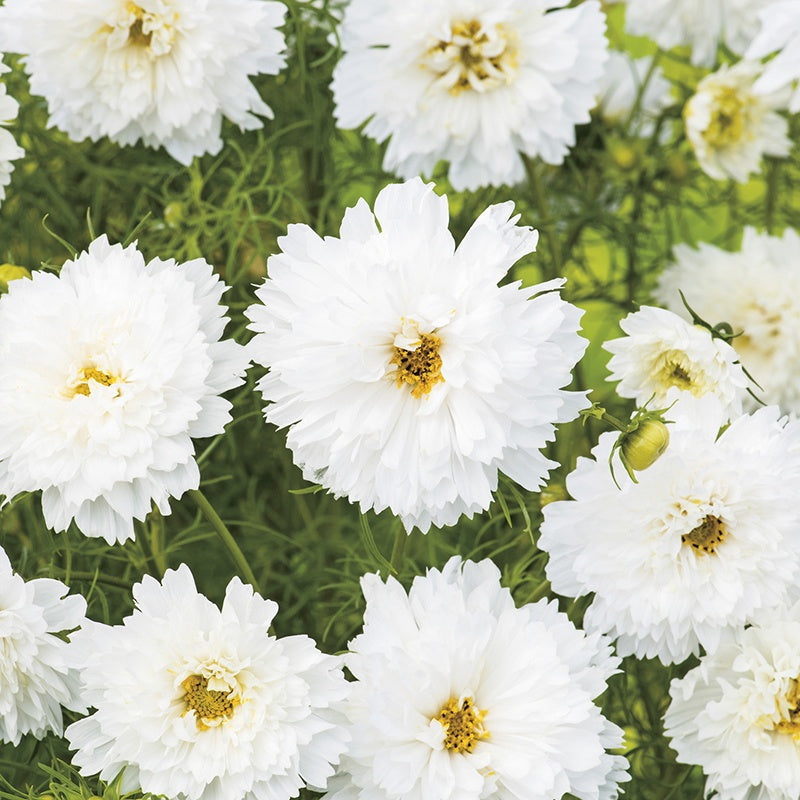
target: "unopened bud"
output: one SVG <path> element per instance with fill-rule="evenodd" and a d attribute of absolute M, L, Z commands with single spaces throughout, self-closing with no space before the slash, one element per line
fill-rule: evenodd
<path fill-rule="evenodd" d="M 26 268 L 6 263 L 0 265 L 0 293 L 8 292 L 8 282 L 21 278 L 30 278 L 31 274 Z"/>
<path fill-rule="evenodd" d="M 627 142 L 617 141 L 610 145 L 610 153 L 613 163 L 622 171 L 630 171 L 639 165 L 641 160 L 642 154 L 639 148 L 635 145 Z"/>
<path fill-rule="evenodd" d="M 564 486 L 560 484 L 550 484 L 542 489 L 540 492 L 540 508 L 550 503 L 569 499 L 569 496 Z"/>
<path fill-rule="evenodd" d="M 640 471 L 648 468 L 663 454 L 669 443 L 669 432 L 665 423 L 658 419 L 650 418 L 641 422 L 636 429 L 624 435 L 620 450 L 621 460 L 628 470 Z"/>

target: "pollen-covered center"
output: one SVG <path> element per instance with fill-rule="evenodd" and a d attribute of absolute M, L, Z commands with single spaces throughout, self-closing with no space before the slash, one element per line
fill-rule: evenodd
<path fill-rule="evenodd" d="M 432 332 L 428 334 L 419 334 L 418 340 L 408 347 L 403 347 L 395 344 L 390 364 L 396 367 L 392 374 L 397 386 L 401 387 L 405 384 L 410 385 L 412 397 L 418 398 L 430 392 L 433 386 L 444 381 L 441 371 L 442 367 L 442 359 L 440 354 L 441 338 Z"/>
<path fill-rule="evenodd" d="M 437 715 L 433 718 L 441 724 L 445 732 L 444 747 L 448 750 L 459 753 L 471 753 L 479 740 L 490 735 L 483 725 L 483 720 L 487 711 L 475 709 L 473 698 L 468 697 L 463 699 L 453 698 L 448 700 Z"/>
<path fill-rule="evenodd" d="M 653 376 L 658 386 L 664 389 L 676 386 L 683 391 L 688 391 L 698 396 L 704 394 L 705 388 L 702 381 L 698 381 L 696 371 L 686 354 L 679 350 L 668 350 L 661 354 L 657 361 L 653 370 Z"/>
<path fill-rule="evenodd" d="M 94 366 L 84 366 L 78 373 L 77 377 L 67 389 L 66 393 L 68 397 L 73 397 L 77 395 L 90 396 L 92 389 L 91 381 L 104 386 L 110 386 L 119 380 L 114 376 Z"/>
<path fill-rule="evenodd" d="M 739 142 L 742 138 L 745 126 L 746 104 L 740 92 L 730 87 L 721 87 L 714 92 L 714 101 L 710 121 L 702 136 L 709 145 L 715 148 L 721 148 Z"/>
<path fill-rule="evenodd" d="M 424 65 L 440 76 L 435 82 L 453 94 L 471 89 L 478 92 L 485 92 L 512 82 L 517 74 L 517 51 L 514 38 L 502 25 L 485 26 L 477 19 L 452 22 L 450 37 L 439 40 L 429 48 L 423 59 Z"/>
<path fill-rule="evenodd" d="M 195 712 L 197 728 L 202 731 L 212 727 L 216 727 L 232 717 L 235 709 L 239 702 L 232 689 L 222 690 L 208 690 L 208 678 L 195 674 L 185 679 L 180 685 L 185 691 L 184 702 L 186 706 L 184 715 L 191 710 Z"/>
<path fill-rule="evenodd" d="M 725 540 L 727 532 L 723 523 L 717 516 L 706 515 L 700 524 L 687 533 L 682 535 L 681 539 L 683 544 L 687 545 L 699 553 L 712 554 L 716 552 L 716 548 Z"/>

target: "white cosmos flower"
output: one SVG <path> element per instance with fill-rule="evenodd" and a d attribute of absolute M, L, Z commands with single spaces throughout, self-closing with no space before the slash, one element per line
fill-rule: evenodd
<path fill-rule="evenodd" d="M 713 653 L 724 629 L 744 625 L 759 613 L 787 601 L 800 579 L 800 523 L 796 499 L 800 491 L 800 422 L 781 421 L 778 408 L 772 405 L 737 419 L 717 438 L 723 418 L 714 402 L 700 402 L 691 417 L 670 425 L 670 445 L 653 465 L 639 472 L 634 484 L 617 461 L 614 472 L 621 488 L 614 483 L 608 461 L 617 433 L 603 433 L 591 459 L 581 458 L 565 483 L 572 499 L 546 504 L 539 545 L 551 555 L 546 571 L 555 592 L 572 597 L 594 594 L 584 620 L 584 627 L 616 637 L 618 654 L 657 657 L 665 664 L 682 661 L 701 647 Z"/>
<path fill-rule="evenodd" d="M 754 92 L 770 94 L 788 87 L 793 90 L 788 105 L 789 112 L 796 113 L 800 111 L 800 0 L 783 0 L 779 2 L 772 2 L 759 13 L 762 28 L 747 50 L 746 57 L 750 59 L 760 59 L 773 53 L 777 53 L 764 67 L 763 72 L 754 85 Z"/>
<path fill-rule="evenodd" d="M 532 798 L 559 798 L 568 792 L 579 798 L 598 800 L 617 797 L 617 783 L 628 779 L 625 759 L 605 752 L 621 745 L 622 731 L 606 719 L 594 702 L 619 664 L 604 637 L 578 631 L 552 600 L 516 607 L 508 590 L 501 587 L 499 570 L 488 560 L 462 563 L 456 555 L 440 571 L 432 569 L 414 581 L 408 595 L 393 577 L 384 584 L 376 574 L 361 578 L 366 604 L 363 632 L 350 642 L 346 663 L 355 678 L 346 709 L 352 741 L 324 800 L 479 800 L 528 800 Z"/>
<path fill-rule="evenodd" d="M 768 94 L 757 93 L 753 87 L 763 67 L 756 62 L 742 61 L 730 66 L 725 65 L 699 82 L 695 94 L 687 101 L 683 113 L 687 137 L 704 172 L 717 180 L 732 178 L 741 183 L 746 182 L 751 174 L 760 172 L 762 159 L 765 155 L 784 157 L 789 154 L 792 144 L 788 134 L 788 121 L 776 111 L 785 107 L 788 99 L 788 91 L 779 91 Z"/>
<path fill-rule="evenodd" d="M 716 62 L 718 47 L 721 43 L 735 53 L 742 54 L 758 29 L 758 11 L 772 0 L 626 0 L 625 27 L 629 33 L 650 37 L 663 49 L 668 50 L 677 46 L 688 46 L 691 50 L 691 61 L 697 65 L 711 66 Z"/>
<path fill-rule="evenodd" d="M 77 672 L 69 667 L 66 655 L 67 642 L 54 634 L 75 629 L 85 622 L 86 603 L 80 595 L 65 596 L 70 589 L 58 580 L 41 578 L 27 581 L 13 572 L 5 551 L 0 547 L 0 740 L 18 745 L 23 734 L 31 733 L 40 739 L 50 730 L 60 735 L 62 730 L 62 705 L 74 710 L 85 710 L 80 698 Z"/>
<path fill-rule="evenodd" d="M 99 773 L 102 780 L 110 781 L 124 768 L 120 793 L 138 790 L 181 800 L 281 800 L 295 796 L 307 784 L 322 790 L 347 740 L 335 705 L 343 700 L 348 687 L 338 658 L 322 654 L 308 636 L 277 638 L 268 633 L 278 608 L 235 577 L 228 584 L 221 610 L 197 591 L 190 569 L 183 564 L 178 570 L 168 570 L 161 583 L 148 576 L 132 588 L 137 609 L 118 626 L 90 622 L 72 638 L 69 654 L 80 670 L 83 700 L 96 711 L 68 727 L 65 734 L 75 752 L 73 762 L 85 776 Z"/>
<path fill-rule="evenodd" d="M 256 115 L 271 117 L 272 113 L 248 79 L 251 74 L 277 74 L 284 64 L 284 38 L 277 28 L 283 22 L 286 6 L 273 0 L 15 0 L 7 0 L 0 10 L 0 49 L 24 54 L 32 93 L 43 96 L 48 102 L 51 123 L 76 140 L 108 138 L 125 146 L 141 140 L 149 147 L 164 146 L 170 156 L 187 165 L 195 155 L 218 152 L 222 145 L 220 133 L 223 116 L 247 130 L 261 127 L 263 123 Z"/>
<path fill-rule="evenodd" d="M 373 0 L 350 0 L 339 30 L 344 53 L 335 70 L 332 84 L 339 127 L 354 128 L 366 122 L 363 132 L 381 142 L 389 139 L 383 167 L 406 178 L 421 174 L 429 175 L 441 158 L 450 162 L 449 179 L 456 190 L 520 182 L 525 174 L 519 152 L 559 165 L 575 141 L 575 124 L 589 122 L 603 64 L 606 59 L 605 19 L 596 0 L 565 9 L 568 0 L 387 0 L 376 15 Z"/>
<path fill-rule="evenodd" d="M 673 680 L 670 687 L 671 702 L 665 716 L 665 728 L 679 762 L 700 765 L 706 775 L 706 792 L 721 800 L 795 800 L 800 794 L 800 607 L 796 605 L 761 618 L 752 627 L 730 631 L 714 652 L 707 655 L 682 679 Z"/>
<path fill-rule="evenodd" d="M 11 132 L 2 127 L 0 127 L 0 202 L 5 198 L 5 188 L 10 182 L 14 166 L 11 162 L 24 156 L 24 150 L 18 146 Z M 7 94 L 7 88 L 4 83 L 0 83 L 0 126 L 9 124 L 15 120 L 18 114 L 19 106 L 18 102 Z M 9 72 L 10 68 L 0 61 L 0 75 Z M 2 59 L 2 53 L 0 53 L 0 59 Z"/>
<path fill-rule="evenodd" d="M 738 335 L 730 341 L 743 363 L 762 389 L 753 391 L 763 402 L 779 404 L 785 412 L 800 414 L 800 234 L 789 228 L 780 236 L 772 236 L 746 226 L 740 250 L 730 252 L 702 242 L 697 249 L 684 244 L 676 245 L 673 251 L 675 262 L 667 267 L 660 276 L 655 296 L 670 309 L 688 316 L 678 294 L 681 289 L 692 307 L 702 318 L 728 322 Z M 755 407 L 755 400 L 746 398 L 750 407 Z"/>
<path fill-rule="evenodd" d="M 246 310 L 256 334 L 250 345 L 253 359 L 271 370 L 258 384 L 266 402 L 266 421 L 288 428 L 287 443 L 305 478 L 376 513 L 388 507 L 410 529 L 454 524 L 461 515 L 488 509 L 500 470 L 529 490 L 537 488 L 553 464 L 539 450 L 554 434 L 554 423 L 571 420 L 586 403 L 584 394 L 562 391 L 587 343 L 577 334 L 580 311 L 557 296 L 562 279 L 526 288 L 517 282 L 498 285 L 518 258 L 535 250 L 537 232 L 518 226 L 511 202 L 488 207 L 457 246 L 448 230 L 448 201 L 417 179 L 382 189 L 376 200 L 374 216 L 364 200 L 346 211 L 339 238 L 321 238 L 305 225 L 290 225 L 288 235 L 278 240 L 283 252 L 268 259 L 268 280 L 255 292 L 260 302 Z"/>
<path fill-rule="evenodd" d="M 703 328 L 689 323 L 671 311 L 643 305 L 639 311 L 631 313 L 619 323 L 626 336 L 608 341 L 602 346 L 613 355 L 608 361 L 609 379 L 619 381 L 617 391 L 620 396 L 633 399 L 641 406 L 651 400 L 650 408 L 663 408 L 674 402 L 672 417 L 684 410 L 690 413 L 694 399 L 708 395 L 716 397 L 728 418 L 739 415 L 749 382 L 732 347 Z"/>
<path fill-rule="evenodd" d="M 226 288 L 202 258 L 181 265 L 155 258 L 148 265 L 135 246 L 110 245 L 103 235 L 56 274 L 37 270 L 31 280 L 11 281 L 7 294 L 0 296 L 0 494 L 9 499 L 21 492 L 41 490 L 45 522 L 56 531 L 65 530 L 73 520 L 86 535 L 104 538 L 110 543 L 134 537 L 133 518 L 144 520 L 154 501 L 162 513 L 169 514 L 169 499 L 199 485 L 192 438 L 219 434 L 230 417 L 230 403 L 218 395 L 240 383 L 248 361 L 244 348 L 232 341 L 219 341 L 226 322 L 220 300 Z"/>
<path fill-rule="evenodd" d="M 657 66 L 653 68 L 652 57 L 632 58 L 625 52 L 610 49 L 608 62 L 604 66 L 598 93 L 598 112 L 605 119 L 613 123 L 625 124 L 632 115 L 631 123 L 633 131 L 643 137 L 648 137 L 653 133 L 655 120 L 672 103 L 671 94 L 672 85 L 664 76 L 663 71 Z"/>

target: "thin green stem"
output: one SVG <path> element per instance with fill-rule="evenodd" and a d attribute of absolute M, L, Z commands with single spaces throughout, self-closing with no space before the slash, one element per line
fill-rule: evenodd
<path fill-rule="evenodd" d="M 552 263 L 552 274 L 548 277 L 557 277 L 562 276 L 563 272 L 562 256 L 553 218 L 547 200 L 538 172 L 529 156 L 521 154 L 528 179 L 533 195 L 533 199 L 540 216 L 538 227 L 542 230 L 546 239 Z"/>
<path fill-rule="evenodd" d="M 390 562 L 395 571 L 398 573 L 400 572 L 400 567 L 404 558 L 405 548 L 409 535 L 400 522 L 396 533 L 390 558 Z"/>
<path fill-rule="evenodd" d="M 225 524 L 206 497 L 198 488 L 188 492 L 219 537 L 231 556 L 243 580 L 251 585 L 255 590 L 260 592 L 258 583 L 246 558 Z"/>

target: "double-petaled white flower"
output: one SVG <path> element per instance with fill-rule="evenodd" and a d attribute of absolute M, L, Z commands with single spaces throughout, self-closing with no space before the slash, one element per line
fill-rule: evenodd
<path fill-rule="evenodd" d="M 764 402 L 777 404 L 786 412 L 800 413 L 800 234 L 789 228 L 780 236 L 772 236 L 746 226 L 740 249 L 730 252 L 702 242 L 697 249 L 683 244 L 676 245 L 673 251 L 675 262 L 667 267 L 660 277 L 655 296 L 671 310 L 687 315 L 678 291 L 683 292 L 692 308 L 704 319 L 727 322 L 737 336 L 730 341 L 741 361 L 761 388 L 754 388 L 755 394 Z M 744 398 L 750 407 L 755 407 L 755 400 Z"/>
<path fill-rule="evenodd" d="M 442 568 L 415 579 L 408 594 L 392 577 L 385 583 L 374 573 L 361 578 L 367 604 L 363 632 L 352 641 L 345 662 L 355 678 L 346 708 L 351 742 L 325 800 L 430 800 L 527 800 L 531 798 L 558 798 L 567 793 L 586 800 L 617 797 L 617 782 L 627 780 L 625 759 L 606 752 L 621 745 L 622 731 L 606 719 L 594 702 L 618 664 L 605 637 L 579 632 L 554 603 L 543 600 L 517 609 L 509 591 L 501 587 L 499 570 L 488 560 L 476 563 L 454 557 Z"/>
<path fill-rule="evenodd" d="M 287 443 L 305 478 L 376 513 L 388 507 L 409 529 L 453 524 L 463 514 L 471 515 L 489 507 L 501 471 L 528 489 L 537 489 L 552 464 L 539 450 L 554 434 L 554 423 L 571 420 L 586 402 L 583 394 L 563 390 L 587 343 L 577 334 L 580 311 L 557 296 L 563 279 L 525 288 L 515 281 L 498 285 L 516 261 L 536 248 L 537 232 L 517 225 L 512 202 L 488 207 L 457 246 L 448 230 L 448 201 L 417 179 L 381 190 L 373 214 L 363 200 L 345 213 L 339 237 L 321 238 L 306 225 L 292 225 L 280 242 L 283 252 L 268 259 L 268 280 L 255 292 L 260 302 L 246 310 L 256 334 L 251 344 L 252 358 L 270 370 L 259 382 L 267 421 L 288 429 Z"/>
<path fill-rule="evenodd" d="M 228 118 L 243 129 L 261 128 L 263 122 L 256 115 L 271 117 L 272 113 L 248 78 L 258 73 L 277 74 L 284 64 L 284 38 L 278 30 L 287 8 L 273 0 L 28 0 L 7 0 L 0 8 L 0 49 L 23 54 L 32 92 L 47 99 L 51 123 L 76 140 L 108 138 L 125 146 L 141 140 L 149 147 L 164 146 L 170 156 L 187 165 L 194 156 L 220 151 L 222 117 Z"/>
<path fill-rule="evenodd" d="M 231 404 L 218 395 L 240 384 L 248 361 L 244 348 L 231 340 L 220 340 L 226 321 L 220 299 L 226 288 L 202 258 L 181 265 L 156 258 L 147 264 L 135 246 L 110 245 L 104 235 L 62 267 L 59 275 L 37 270 L 31 280 L 12 280 L 7 294 L 0 296 L 0 494 L 9 499 L 21 492 L 41 490 L 46 525 L 61 532 L 73 521 L 83 533 L 115 542 L 134 537 L 133 518 L 143 520 L 154 502 L 164 515 L 169 513 L 169 499 L 199 485 L 199 475 L 192 438 L 219 434 L 230 417 Z"/>
<path fill-rule="evenodd" d="M 0 741 L 18 744 L 24 734 L 31 733 L 39 739 L 51 730 L 60 735 L 62 730 L 62 705 L 74 710 L 85 710 L 79 691 L 77 672 L 69 666 L 66 655 L 67 641 L 55 634 L 74 629 L 84 623 L 86 604 L 82 597 L 76 595 L 66 596 L 69 588 L 59 580 L 41 578 L 27 581 L 13 572 L 5 551 L 0 547 Z"/>
<path fill-rule="evenodd" d="M 551 555 L 546 571 L 555 593 L 572 597 L 594 595 L 583 620 L 587 629 L 606 633 L 617 640 L 617 653 L 659 658 L 664 664 L 682 661 L 701 647 L 713 653 L 724 630 L 745 625 L 760 613 L 783 604 L 794 592 L 800 578 L 800 519 L 796 499 L 800 493 L 800 422 L 781 419 L 775 405 L 738 418 L 718 437 L 724 418 L 711 397 L 696 405 L 692 417 L 671 425 L 667 450 L 633 482 L 618 463 L 613 479 L 608 458 L 618 434 L 603 433 L 591 459 L 581 458 L 565 483 L 572 499 L 545 505 L 539 546 Z"/>
<path fill-rule="evenodd" d="M 307 635 L 277 638 L 268 633 L 278 605 L 262 598 L 236 577 L 228 584 L 221 609 L 197 592 L 190 570 L 185 566 L 167 571 L 161 583 L 148 576 L 132 589 L 137 608 L 117 626 L 90 622 L 70 641 L 71 662 L 80 669 L 81 696 L 94 712 L 68 727 L 65 734 L 75 754 L 72 761 L 84 775 L 98 774 L 109 782 L 122 771 L 120 793 L 137 790 L 183 800 L 287 800 L 308 784 L 322 790 L 345 744 L 345 732 L 335 706 L 343 700 L 348 688 L 339 659 L 322 654 Z"/>
<path fill-rule="evenodd" d="M 662 408 L 672 405 L 671 418 L 686 410 L 689 414 L 696 399 L 710 395 L 715 397 L 728 418 L 736 416 L 742 412 L 742 402 L 748 387 L 748 380 L 732 347 L 720 338 L 713 337 L 709 331 L 686 321 L 671 311 L 649 306 L 645 306 L 623 318 L 619 324 L 626 336 L 608 341 L 602 346 L 613 355 L 608 361 L 609 380 L 619 381 L 617 391 L 620 396 L 634 399 L 640 406 L 650 401 L 650 408 Z"/>
<path fill-rule="evenodd" d="M 789 154 L 792 144 L 788 134 L 788 121 L 777 111 L 787 106 L 788 90 L 781 90 L 767 94 L 756 91 L 754 85 L 763 68 L 756 62 L 742 61 L 730 66 L 725 65 L 699 82 L 695 94 L 687 101 L 683 113 L 687 137 L 704 172 L 718 180 L 732 178 L 739 182 L 746 182 L 751 174 L 760 172 L 762 159 L 766 155 L 784 158 Z"/>
<path fill-rule="evenodd" d="M 626 4 L 625 15 L 625 27 L 629 33 L 651 37 L 663 50 L 687 45 L 691 51 L 691 59 L 694 64 L 712 66 L 716 61 L 720 43 L 737 54 L 743 53 L 758 29 L 758 11 L 773 0 L 674 0 L 623 0 Z"/>
<path fill-rule="evenodd" d="M 566 0 L 386 0 L 377 12 L 373 0 L 350 0 L 339 30 L 344 53 L 334 73 L 333 88 L 338 125 L 349 129 L 365 123 L 364 133 L 382 142 L 389 139 L 383 167 L 406 178 L 431 173 L 439 160 L 450 161 L 449 178 L 455 189 L 518 183 L 525 175 L 520 153 L 541 158 L 547 163 L 560 164 L 575 141 L 575 125 L 589 121 L 607 51 L 604 16 L 595 0 L 568 9 Z"/>
<path fill-rule="evenodd" d="M 730 631 L 715 650 L 704 657 L 684 678 L 673 680 L 670 687 L 671 702 L 665 716 L 665 731 L 680 763 L 700 765 L 706 775 L 706 793 L 722 800 L 795 800 L 800 794 L 800 617 L 800 606 L 796 605 L 760 618 L 753 626 Z"/>

